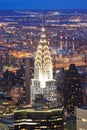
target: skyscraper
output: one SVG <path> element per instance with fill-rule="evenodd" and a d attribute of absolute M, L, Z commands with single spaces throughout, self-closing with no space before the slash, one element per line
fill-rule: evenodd
<path fill-rule="evenodd" d="M 25 61 L 25 75 L 26 79 L 25 77 L 26 84 L 25 91 L 26 103 L 29 104 L 30 102 L 30 58 L 26 58 Z"/>
<path fill-rule="evenodd" d="M 52 66 L 51 55 L 49 47 L 47 43 L 45 32 L 45 28 L 43 27 L 42 26 L 40 40 L 37 48 L 35 60 L 34 75 L 34 79 L 32 79 L 31 92 L 30 91 L 31 95 L 31 104 L 34 104 L 35 99 L 37 96 L 38 95 L 43 95 L 46 100 L 51 102 L 55 104 L 57 104 L 57 88 L 55 84 L 55 80 L 53 78 L 53 71 Z"/>
<path fill-rule="evenodd" d="M 66 73 L 64 81 L 64 96 L 65 104 L 64 102 L 65 107 L 67 110 L 68 114 L 73 113 L 74 113 L 75 107 L 76 106 L 81 106 L 82 104 L 82 89 L 80 80 L 79 75 L 77 71 L 76 66 L 73 64 L 71 64 L 68 71 Z"/>
<path fill-rule="evenodd" d="M 34 60 L 34 58 L 30 57 L 26 58 L 25 59 L 25 96 L 26 104 L 30 104 L 30 89 L 31 79 L 33 76 Z"/>
<path fill-rule="evenodd" d="M 21 108 L 20 110 L 20 108 L 17 110 L 15 110 L 14 115 L 14 130 L 64 130 L 64 126 L 63 123 L 64 125 L 63 116 L 63 107 L 58 108 L 41 109 L 25 108 Z"/>

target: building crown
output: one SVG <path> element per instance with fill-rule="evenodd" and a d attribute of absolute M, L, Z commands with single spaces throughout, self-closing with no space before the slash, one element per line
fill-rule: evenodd
<path fill-rule="evenodd" d="M 45 32 L 45 28 L 43 27 L 42 26 L 41 33 L 39 44 L 37 48 L 35 60 L 35 66 L 39 67 L 40 70 L 43 70 L 50 66 L 52 66 L 51 55 L 49 47 L 47 43 Z"/>

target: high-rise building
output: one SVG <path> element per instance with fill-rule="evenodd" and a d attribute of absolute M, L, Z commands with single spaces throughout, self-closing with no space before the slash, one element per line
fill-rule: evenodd
<path fill-rule="evenodd" d="M 64 130 L 63 119 L 63 107 L 59 107 L 61 108 L 54 108 L 50 109 L 52 108 L 46 109 L 40 109 L 26 108 L 26 109 L 24 108 L 16 110 L 15 109 L 14 116 L 14 129 L 17 130 Z"/>
<path fill-rule="evenodd" d="M 30 104 L 30 91 L 31 79 L 33 76 L 34 71 L 33 73 L 34 65 L 34 59 L 31 57 L 27 57 L 29 58 L 25 58 L 25 96 L 26 104 Z"/>
<path fill-rule="evenodd" d="M 52 66 L 51 55 L 49 47 L 47 43 L 45 32 L 45 28 L 43 26 L 41 30 L 41 35 L 39 43 L 37 48 L 35 60 L 34 75 L 34 79 L 32 79 L 32 84 L 30 90 L 31 88 L 31 97 L 30 95 L 31 99 L 31 104 L 34 104 L 35 99 L 37 96 L 42 94 L 46 100 L 52 102 L 52 104 L 57 105 L 57 88 L 55 84 L 56 83 L 54 79 L 53 78 L 53 71 Z"/>
<path fill-rule="evenodd" d="M 26 85 L 25 90 L 25 94 L 26 104 L 29 104 L 30 102 L 30 58 L 26 58 L 25 61 L 25 82 L 26 84 L 25 87 Z"/>
<path fill-rule="evenodd" d="M 64 105 L 64 98 L 63 94 L 64 82 L 65 73 L 64 68 L 60 68 L 62 69 L 57 69 L 55 73 L 55 77 L 57 85 L 56 83 L 57 86 L 58 96 L 58 105 Z"/>
<path fill-rule="evenodd" d="M 71 64 L 68 71 L 66 73 L 64 81 L 64 96 L 65 104 L 64 102 L 65 107 L 67 110 L 68 114 L 76 112 L 75 111 L 75 107 L 77 106 L 81 106 L 82 104 L 83 97 L 82 96 L 82 89 L 79 75 L 75 65 L 73 64 Z"/>

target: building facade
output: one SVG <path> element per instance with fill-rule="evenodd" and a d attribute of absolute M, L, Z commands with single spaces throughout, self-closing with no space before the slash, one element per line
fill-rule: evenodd
<path fill-rule="evenodd" d="M 61 108 L 45 109 L 37 109 L 29 108 L 17 110 L 14 113 L 14 124 L 15 130 L 64 130 L 63 119 L 63 107 L 59 107 Z"/>
<path fill-rule="evenodd" d="M 65 107 L 67 110 L 68 114 L 74 114 L 75 113 L 75 109 L 77 105 L 79 107 L 82 106 L 83 99 L 83 95 L 81 94 L 83 94 L 81 85 L 80 78 L 75 65 L 73 64 L 71 64 L 68 71 L 66 73 L 64 81 L 64 98 L 65 102 L 64 103 Z"/>

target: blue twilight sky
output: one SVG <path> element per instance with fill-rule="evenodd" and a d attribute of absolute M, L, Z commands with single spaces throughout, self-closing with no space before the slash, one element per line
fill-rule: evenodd
<path fill-rule="evenodd" d="M 87 0 L 0 0 L 0 9 L 87 9 Z"/>

